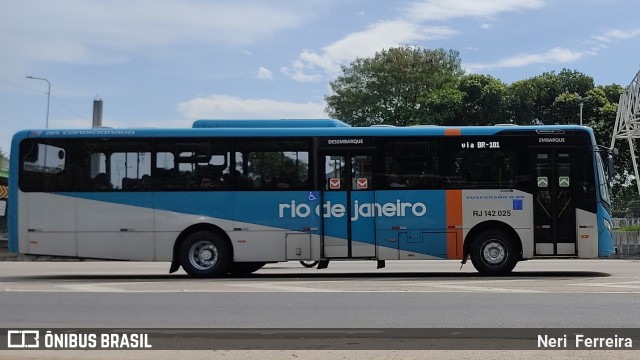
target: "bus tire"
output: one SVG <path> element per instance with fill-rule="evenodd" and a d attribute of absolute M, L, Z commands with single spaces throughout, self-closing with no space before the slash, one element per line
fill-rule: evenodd
<path fill-rule="evenodd" d="M 480 274 L 493 276 L 500 275 L 505 275 L 511 272 L 518 262 L 519 254 L 514 243 L 513 237 L 501 230 L 489 230 L 481 233 L 474 239 L 470 249 L 470 257 L 473 265 Z"/>
<path fill-rule="evenodd" d="M 300 264 L 305 267 L 308 268 L 312 268 L 318 265 L 319 261 L 300 261 Z"/>
<path fill-rule="evenodd" d="M 232 275 L 247 275 L 259 270 L 267 264 L 264 262 L 234 262 L 229 265 L 228 269 L 228 273 Z"/>
<path fill-rule="evenodd" d="M 179 252 L 180 263 L 185 271 L 191 276 L 201 278 L 220 276 L 226 274 L 230 260 L 231 254 L 228 244 L 222 237 L 215 233 L 210 231 L 197 231 L 187 236 L 183 243 L 181 244 Z"/>

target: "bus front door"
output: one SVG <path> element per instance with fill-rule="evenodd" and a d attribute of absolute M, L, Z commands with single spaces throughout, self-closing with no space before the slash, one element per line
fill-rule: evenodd
<path fill-rule="evenodd" d="M 534 194 L 534 239 L 535 245 L 534 254 L 540 256 L 548 255 L 552 256 L 563 255 L 571 256 L 576 254 L 576 232 L 575 228 L 576 220 L 575 208 L 572 193 L 572 151 L 568 149 L 537 149 L 533 151 L 534 176 L 533 183 L 535 187 Z"/>
<path fill-rule="evenodd" d="M 375 201 L 375 193 L 373 189 L 373 155 L 361 150 L 332 150 L 321 153 L 318 175 L 322 189 L 322 214 L 323 256 L 327 258 L 372 258 L 376 256 L 375 245 L 375 212 L 373 208 Z"/>

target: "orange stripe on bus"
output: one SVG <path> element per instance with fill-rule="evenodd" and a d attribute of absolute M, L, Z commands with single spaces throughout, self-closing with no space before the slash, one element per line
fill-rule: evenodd
<path fill-rule="evenodd" d="M 459 128 L 448 128 L 446 129 L 445 130 L 445 136 L 460 136 L 461 134 L 461 129 Z"/>
<path fill-rule="evenodd" d="M 463 249 L 462 218 L 462 190 L 445 190 L 446 202 L 446 214 L 447 236 L 447 259 L 459 259 L 462 257 Z"/>

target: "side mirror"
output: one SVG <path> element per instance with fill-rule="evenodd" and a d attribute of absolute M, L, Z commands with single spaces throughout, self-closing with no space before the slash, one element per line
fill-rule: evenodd
<path fill-rule="evenodd" d="M 610 179 L 614 176 L 615 172 L 614 165 L 613 156 L 609 155 L 606 159 L 606 169 L 607 175 Z"/>

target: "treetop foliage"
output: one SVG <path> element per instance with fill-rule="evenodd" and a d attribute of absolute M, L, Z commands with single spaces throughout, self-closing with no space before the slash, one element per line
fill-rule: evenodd
<path fill-rule="evenodd" d="M 418 124 L 431 113 L 429 106 L 430 95 L 442 89 L 455 88 L 463 73 L 458 52 L 453 50 L 430 50 L 407 46 L 382 51 L 371 58 L 358 58 L 348 66 L 342 66 L 342 75 L 330 83 L 333 93 L 325 98 L 329 115 L 347 122 L 355 126 L 365 126 L 377 124 L 408 125 Z"/>

